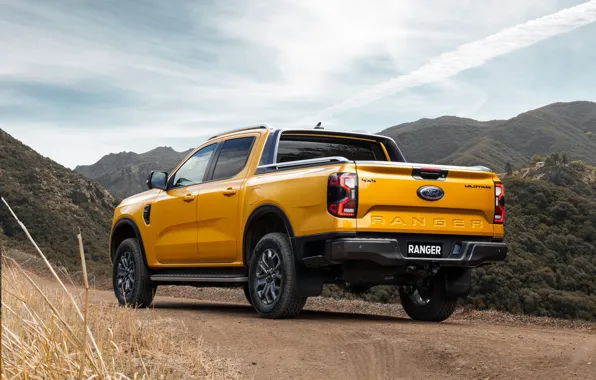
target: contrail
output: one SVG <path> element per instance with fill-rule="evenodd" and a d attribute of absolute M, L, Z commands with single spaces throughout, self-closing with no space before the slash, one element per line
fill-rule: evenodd
<path fill-rule="evenodd" d="M 456 75 L 464 70 L 480 66 L 492 59 L 497 57 L 531 45 L 554 36 L 568 32 L 587 24 L 596 21 L 596 0 L 592 0 L 515 26 L 504 29 L 483 39 L 462 45 L 452 51 L 440 55 L 414 71 L 388 80 L 319 112 L 316 119 L 323 120 L 332 116 L 367 104 L 407 89 L 449 78 Z"/>

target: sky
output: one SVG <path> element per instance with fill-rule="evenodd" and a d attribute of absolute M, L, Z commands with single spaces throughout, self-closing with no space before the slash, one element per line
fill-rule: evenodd
<path fill-rule="evenodd" d="M 141 152 L 168 145 L 180 151 L 199 145 L 212 135 L 235 128 L 263 123 L 282 128 L 314 127 L 320 120 L 327 129 L 376 132 L 400 123 L 450 114 L 482 120 L 505 119 L 556 101 L 596 100 L 596 0 L 449 0 L 298 0 L 227 0 L 167 1 L 0 0 L 0 127 L 40 153 L 68 167 L 93 163 L 104 155 L 125 151 Z"/>

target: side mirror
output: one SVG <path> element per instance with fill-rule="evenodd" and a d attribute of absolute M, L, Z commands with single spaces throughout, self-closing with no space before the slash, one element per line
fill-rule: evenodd
<path fill-rule="evenodd" d="M 149 175 L 147 181 L 147 185 L 149 189 L 157 188 L 158 189 L 166 190 L 167 185 L 168 173 L 166 172 L 160 172 L 152 171 Z"/>

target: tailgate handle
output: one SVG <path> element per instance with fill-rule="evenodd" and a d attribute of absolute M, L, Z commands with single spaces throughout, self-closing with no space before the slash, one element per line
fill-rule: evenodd
<path fill-rule="evenodd" d="M 445 170 L 436 168 L 413 168 L 412 175 L 415 179 L 434 180 L 445 180 L 449 170 Z"/>

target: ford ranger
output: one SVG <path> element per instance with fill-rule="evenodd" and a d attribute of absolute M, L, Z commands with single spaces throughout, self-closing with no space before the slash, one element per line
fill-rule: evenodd
<path fill-rule="evenodd" d="M 443 321 L 453 313 L 458 298 L 466 296 L 470 289 L 472 268 L 505 260 L 507 251 L 503 226 L 505 215 L 504 187 L 495 173 L 484 167 L 466 167 L 408 163 L 393 139 L 384 136 L 317 129 L 283 130 L 257 125 L 213 137 L 190 153 L 171 173 L 152 171 L 147 182 L 149 190 L 126 199 L 116 208 L 110 238 L 110 256 L 113 263 L 113 288 L 120 304 L 141 307 L 150 306 L 158 285 L 227 286 L 242 287 L 247 298 L 259 315 L 268 318 L 296 317 L 309 296 L 320 296 L 324 284 L 336 283 L 358 293 L 376 285 L 398 285 L 403 308 L 413 320 Z"/>

